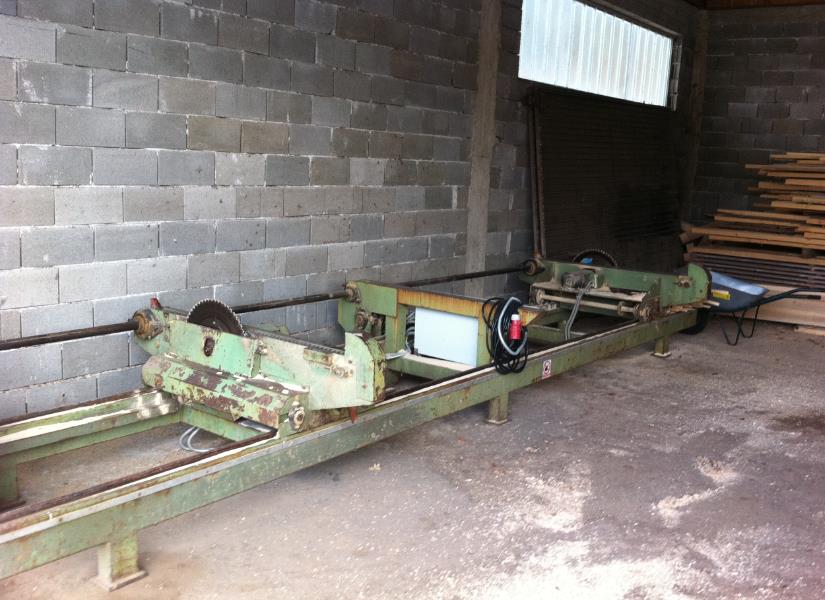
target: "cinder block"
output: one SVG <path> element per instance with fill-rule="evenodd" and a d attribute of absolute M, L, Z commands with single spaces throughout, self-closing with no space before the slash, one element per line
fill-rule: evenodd
<path fill-rule="evenodd" d="M 287 122 L 298 124 L 308 124 L 311 120 L 311 96 L 300 94 L 296 94 L 277 92 L 269 92 L 267 96 L 267 119 L 271 121 Z"/>
<path fill-rule="evenodd" d="M 184 151 L 170 151 L 160 150 L 158 154 L 158 185 L 215 185 L 215 157 L 213 153 Z"/>
<path fill-rule="evenodd" d="M 384 177 L 384 169 L 385 161 L 380 159 L 368 158 L 352 158 L 350 161 L 350 181 L 353 185 L 376 186 L 383 185 Z"/>
<path fill-rule="evenodd" d="M 13 185 L 17 183 L 17 147 L 10 145 L 0 145 L 0 184 L 4 185 L 9 184 Z"/>
<path fill-rule="evenodd" d="M 184 218 L 188 220 L 221 219 L 234 218 L 236 214 L 236 196 L 231 188 L 187 187 L 184 191 Z"/>
<path fill-rule="evenodd" d="M 263 298 L 263 283 L 258 281 L 245 282 L 219 285 L 215 286 L 215 299 L 231 306 L 262 302 Z"/>
<path fill-rule="evenodd" d="M 6 309 L 54 304 L 58 302 L 58 270 L 54 268 L 23 268 L 6 271 L 0 271 L 0 287 L 3 291 L 4 300 L 2 308 Z"/>
<path fill-rule="evenodd" d="M 20 325 L 19 310 L 4 310 L 0 312 L 0 339 L 4 340 L 17 338 L 21 336 L 20 329 Z"/>
<path fill-rule="evenodd" d="M 81 265 L 59 266 L 59 294 L 61 303 L 121 296 L 126 294 L 126 263 L 92 263 Z"/>
<path fill-rule="evenodd" d="M 433 157 L 433 137 L 429 135 L 407 134 L 403 136 L 402 145 L 402 158 L 421 159 L 431 160 Z"/>
<path fill-rule="evenodd" d="M 172 78 L 161 77 L 159 81 L 159 101 L 160 111 L 185 114 L 193 114 L 214 115 L 216 110 L 216 86 L 215 82 L 209 82 Z"/>
<path fill-rule="evenodd" d="M 453 189 L 449 187 L 430 187 L 425 190 L 425 208 L 429 210 L 436 209 L 448 209 L 452 208 L 453 194 Z M 509 210 L 509 201 L 506 201 L 504 210 Z M 494 196 L 492 193 L 490 203 L 492 206 Z M 507 196 L 509 200 L 509 192 Z"/>
<path fill-rule="evenodd" d="M 269 53 L 269 27 L 267 23 L 234 15 L 222 14 L 219 17 L 219 31 L 218 42 L 220 46 L 239 49 L 264 55 Z"/>
<path fill-rule="evenodd" d="M 92 104 L 92 73 L 89 69 L 71 66 L 50 64 L 21 62 L 18 66 L 18 87 L 20 100 L 52 104 L 63 104 L 79 106 Z"/>
<path fill-rule="evenodd" d="M 267 248 L 259 250 L 240 252 L 240 281 L 249 281 L 262 280 L 282 277 L 285 275 L 285 260 L 286 254 L 284 250 Z"/>
<path fill-rule="evenodd" d="M 243 80 L 243 60 L 241 51 L 232 49 L 197 45 L 191 45 L 189 49 L 190 76 L 206 80 L 215 80 L 239 83 Z"/>
<path fill-rule="evenodd" d="M 301 61 L 305 63 L 315 63 L 315 35 L 311 33 L 290 27 L 286 27 L 278 25 L 272 25 L 270 29 L 270 55 L 274 57 L 283 58 L 296 61 Z"/>
<path fill-rule="evenodd" d="M 429 252 L 429 258 L 447 258 L 455 256 L 455 237 L 452 235 L 445 235 L 443 236 L 434 236 L 430 237 Z"/>
<path fill-rule="evenodd" d="M 396 197 L 396 190 L 393 188 L 385 188 L 366 188 L 362 190 L 363 194 L 363 211 L 369 213 L 386 213 L 395 209 Z"/>
<path fill-rule="evenodd" d="M 313 185 L 344 185 L 350 183 L 350 164 L 348 158 L 326 157 L 313 157 L 311 161 L 310 176 L 310 183 Z"/>
<path fill-rule="evenodd" d="M 239 253 L 219 253 L 191 256 L 188 261 L 188 287 L 192 288 L 220 284 L 240 282 L 240 260 Z"/>
<path fill-rule="evenodd" d="M 94 11 L 95 28 L 101 29 L 154 36 L 159 35 L 159 2 L 155 0 L 95 0 Z"/>
<path fill-rule="evenodd" d="M 97 378 L 98 396 L 102 398 L 121 394 L 140 389 L 145 387 L 141 378 L 141 365 L 136 365 L 131 367 L 107 372 L 99 374 Z"/>
<path fill-rule="evenodd" d="M 122 221 L 123 217 L 122 198 L 121 188 L 93 187 L 80 187 L 78 188 L 58 188 L 55 192 L 54 204 L 55 208 L 55 222 L 59 225 L 102 223 L 114 223 Z"/>
<path fill-rule="evenodd" d="M 354 69 L 355 63 L 355 43 L 336 36 L 328 35 L 318 35 L 316 51 L 317 63 L 336 68 L 350 70 Z"/>
<path fill-rule="evenodd" d="M 264 156 L 237 154 L 216 154 L 216 185 L 265 185 L 265 160 Z"/>
<path fill-rule="evenodd" d="M 160 255 L 176 255 L 199 254 L 214 252 L 215 248 L 215 224 L 210 222 L 166 222 L 160 224 Z"/>
<path fill-rule="evenodd" d="M 331 148 L 331 129 L 327 127 L 314 126 L 308 125 L 289 125 L 289 132 L 290 136 L 289 143 L 289 153 L 301 156 L 312 155 L 329 155 Z"/>
<path fill-rule="evenodd" d="M 401 211 L 412 211 L 423 210 L 425 207 L 425 190 L 420 187 L 405 187 L 397 189 L 396 198 L 396 210 Z"/>
<path fill-rule="evenodd" d="M 217 86 L 216 95 L 216 114 L 220 117 L 234 117 L 243 119 L 262 120 L 266 119 L 266 94 L 264 90 L 220 82 Z"/>
<path fill-rule="evenodd" d="M 87 302 L 79 303 L 66 303 L 21 310 L 21 335 L 26 336 L 39 335 L 89 327 L 93 326 L 93 318 L 92 303 Z"/>
<path fill-rule="evenodd" d="M 344 71 L 335 71 L 334 76 L 334 93 L 337 97 L 357 100 L 370 101 L 370 77 L 359 73 Z"/>
<path fill-rule="evenodd" d="M 361 241 L 375 239 L 379 239 L 383 236 L 384 228 L 384 215 L 378 214 L 358 214 L 347 217 L 350 223 L 350 239 L 353 241 Z"/>
<path fill-rule="evenodd" d="M 385 177 L 384 181 L 385 185 L 413 185 L 417 183 L 418 173 L 416 162 L 411 160 L 397 160 L 389 159 L 385 165 Z"/>
<path fill-rule="evenodd" d="M 266 158 L 266 184 L 271 186 L 276 185 L 280 186 L 285 185 L 309 185 L 309 159 L 305 157 L 293 156 L 284 156 L 268 155 Z"/>
<path fill-rule="evenodd" d="M 328 259 L 328 249 L 323 246 L 306 246 L 302 247 L 291 247 L 286 249 L 286 275 L 297 275 L 326 272 Z"/>
<path fill-rule="evenodd" d="M 290 71 L 289 62 L 280 58 L 275 58 L 252 54 L 247 54 L 244 59 L 243 74 L 243 81 L 246 85 L 272 89 L 289 89 L 290 75 Z"/>
<path fill-rule="evenodd" d="M 294 24 L 295 4 L 294 0 L 247 0 L 247 14 L 249 17 L 260 18 L 275 23 L 290 25 Z"/>
<path fill-rule="evenodd" d="M 133 225 L 103 225 L 95 227 L 95 259 L 102 261 L 119 260 L 154 257 L 158 255 L 158 224 L 135 224 Z"/>
<path fill-rule="evenodd" d="M 458 161 L 461 157 L 461 140 L 456 138 L 439 137 L 433 140 L 433 158 L 437 160 L 452 161 Z"/>
<path fill-rule="evenodd" d="M 287 307 L 284 312 L 286 321 L 286 326 L 290 332 L 303 332 L 312 330 L 316 328 L 317 316 L 317 306 L 314 304 L 300 305 Z"/>
<path fill-rule="evenodd" d="M 180 149 L 186 148 L 186 118 L 181 115 L 150 113 L 137 113 L 131 112 L 126 114 L 125 121 L 125 143 L 128 148 L 157 148 Z"/>
<path fill-rule="evenodd" d="M 220 252 L 263 249 L 265 247 L 266 221 L 261 219 L 233 219 L 218 221 L 217 226 L 217 243 L 216 250 Z"/>
<path fill-rule="evenodd" d="M 354 10 L 342 9 L 339 13 L 337 22 L 336 35 L 340 37 L 363 42 L 372 42 L 375 38 L 376 20 L 374 16 L 363 12 Z"/>
<path fill-rule="evenodd" d="M 261 193 L 260 216 L 267 217 L 279 217 L 284 215 L 284 192 L 283 188 L 275 188 L 269 187 L 261 189 Z M 242 216 L 239 210 L 239 216 Z"/>
<path fill-rule="evenodd" d="M 179 220 L 183 219 L 183 189 L 166 187 L 126 187 L 123 192 L 123 221 L 160 221 Z"/>
<path fill-rule="evenodd" d="M 342 290 L 346 283 L 346 274 L 343 270 L 337 272 L 321 273 L 310 275 L 307 279 L 307 295 L 326 293 L 334 293 Z M 337 323 L 337 318 L 331 320 L 331 324 Z M 316 309 L 320 314 L 321 308 L 320 306 Z M 320 325 L 316 322 L 316 327 Z"/>
<path fill-rule="evenodd" d="M 415 235 L 415 228 L 416 222 L 415 215 L 410 213 L 389 213 L 384 216 L 384 228 L 383 237 L 388 238 L 410 237 Z"/>
<path fill-rule="evenodd" d="M 119 33 L 95 30 L 78 27 L 67 26 L 57 28 L 57 60 L 62 63 L 91 67 L 100 67 L 109 69 L 122 70 L 126 69 L 126 35 Z"/>
<path fill-rule="evenodd" d="M 26 185 L 80 185 L 90 183 L 92 164 L 91 149 L 50 146 L 21 146 L 19 162 L 20 182 Z"/>
<path fill-rule="evenodd" d="M 269 248 L 278 248 L 308 244 L 310 240 L 310 218 L 282 218 L 269 220 L 266 229 L 266 246 Z"/>
<path fill-rule="evenodd" d="M 124 297 L 99 300 L 93 302 L 94 321 L 94 325 L 103 325 L 117 323 L 121 323 L 130 318 L 138 310 L 148 307 L 152 296 L 150 293 L 143 295 L 135 295 Z M 186 259 L 182 258 L 183 263 L 184 281 L 185 286 L 185 275 Z M 129 265 L 127 265 L 127 276 Z"/>
<path fill-rule="evenodd" d="M 364 257 L 364 243 L 353 242 L 355 243 L 337 244 L 329 248 L 329 257 L 328 270 L 334 271 L 357 268 L 363 267 Z"/>
<path fill-rule="evenodd" d="M 241 125 L 240 121 L 230 119 L 202 116 L 189 116 L 188 121 L 188 148 L 198 150 L 214 150 L 228 152 L 240 152 Z"/>
<path fill-rule="evenodd" d="M 51 23 L 42 23 L 0 15 L 0 56 L 39 61 L 54 61 L 56 56 L 55 47 L 55 25 Z"/>
<path fill-rule="evenodd" d="M 87 263 L 94 260 L 94 238 L 91 228 L 85 227 L 49 227 L 47 228 L 24 228 L 20 234 L 21 240 L 22 267 L 48 267 L 67 264 Z"/>
<path fill-rule="evenodd" d="M 0 419 L 10 419 L 14 417 L 22 416 L 26 414 L 26 394 L 24 388 L 3 393 L 0 393 Z M 2 12 L 2 2 L 0 2 L 0 12 Z M 12 1 L 16 3 L 16 0 L 10 0 Z"/>
<path fill-rule="evenodd" d="M 96 69 L 94 77 L 94 97 L 93 104 L 98 107 L 119 108 L 138 111 L 156 111 L 158 107 L 158 79 L 151 76 L 116 72 Z"/>
<path fill-rule="evenodd" d="M 351 110 L 349 101 L 339 98 L 318 97 L 312 97 L 312 124 L 339 127 L 348 127 L 350 123 L 350 114 Z"/>
<path fill-rule="evenodd" d="M 401 156 L 403 139 L 400 134 L 377 131 L 370 131 L 369 154 L 371 157 L 392 158 L 397 158 Z"/>
<path fill-rule="evenodd" d="M 112 370 L 128 366 L 129 362 L 128 353 L 129 335 L 124 333 L 115 334 L 65 342 L 63 346 L 63 378 L 75 377 Z"/>
<path fill-rule="evenodd" d="M 0 229 L 0 270 L 16 269 L 21 266 L 21 249 L 20 232 L 15 229 Z"/>
<path fill-rule="evenodd" d="M 335 243 L 349 241 L 350 233 L 349 220 L 347 217 L 339 215 L 332 216 L 312 216 L 311 221 L 310 242 L 314 245 Z"/>
<path fill-rule="evenodd" d="M 27 104 L 16 104 L 9 102 L 0 102 L 0 142 L 9 142 L 43 144 L 53 144 L 55 140 L 55 108 L 51 106 L 42 106 Z"/>
<path fill-rule="evenodd" d="M 6 227 L 25 226 L 48 225 L 54 224 L 55 213 L 54 208 L 54 190 L 50 188 L 34 188 L 0 187 L 0 226 Z"/>
<path fill-rule="evenodd" d="M 363 73 L 382 75 L 389 75 L 391 71 L 391 49 L 383 46 L 359 42 L 356 45 L 356 70 Z"/>
<path fill-rule="evenodd" d="M 0 353 L 0 390 L 7 390 L 45 383 L 51 381 L 58 380 L 62 378 L 61 349 L 60 344 L 48 344 Z"/>
<path fill-rule="evenodd" d="M 163 3 L 161 7 L 161 37 L 171 39 L 216 45 L 217 41 L 218 26 L 216 14 L 212 12 L 176 4 Z"/>
<path fill-rule="evenodd" d="M 9 59 L 0 58 L 0 100 L 16 100 L 17 96 L 17 78 L 14 61 Z"/>
<path fill-rule="evenodd" d="M 97 386 L 95 377 L 81 377 L 32 387 L 25 389 L 27 409 L 29 413 L 34 413 L 77 404 L 90 401 L 97 397 Z"/>
<path fill-rule="evenodd" d="M 125 137 L 124 133 L 125 125 L 124 113 L 119 110 L 57 106 L 56 111 L 56 140 L 58 145 L 81 146 L 117 147 L 124 147 Z"/>
<path fill-rule="evenodd" d="M 344 128 L 337 128 L 332 130 L 332 153 L 337 156 L 362 157 L 366 157 L 368 153 L 368 147 L 369 135 L 367 131 L 363 131 Z"/>
<path fill-rule="evenodd" d="M 236 215 L 240 218 L 254 218 L 261 217 L 262 196 L 262 192 L 268 188 L 260 187 L 235 187 L 236 199 Z"/>
<path fill-rule="evenodd" d="M 254 122 L 247 121 L 242 123 L 241 151 L 246 153 L 265 154 L 281 154 L 287 152 L 289 143 L 288 134 L 288 126 L 282 123 Z"/>
<path fill-rule="evenodd" d="M 134 72 L 186 77 L 188 72 L 188 47 L 186 43 L 137 35 L 127 35 L 127 60 L 128 70 Z M 124 2 L 129 0 L 119 0 Z"/>
<path fill-rule="evenodd" d="M 351 186 L 323 187 L 324 197 L 324 209 L 323 214 L 331 214 L 346 213 L 350 214 L 363 212 L 363 208 L 361 194 L 355 194 L 355 190 Z"/>
<path fill-rule="evenodd" d="M 392 17 L 394 14 L 394 0 L 359 0 L 358 5 L 361 10 L 371 14 L 380 15 L 388 17 Z"/>
<path fill-rule="evenodd" d="M 155 293 L 163 291 L 185 289 L 187 282 L 187 258 L 183 256 L 174 256 L 132 261 L 127 264 L 127 288 L 129 294 Z"/>
<path fill-rule="evenodd" d="M 81 26 L 90 27 L 93 22 L 93 0 L 61 0 L 57 3 L 53 0 L 18 0 L 18 7 L 17 12 L 18 16 L 34 18 L 40 20 L 61 23 L 68 23 Z"/>
<path fill-rule="evenodd" d="M 335 30 L 336 22 L 337 7 L 332 4 L 318 2 L 314 0 L 303 0 L 296 3 L 295 10 L 295 26 L 304 30 L 328 34 Z"/>
<path fill-rule="evenodd" d="M 317 214 L 329 214 L 326 210 L 326 196 L 323 188 L 286 188 L 284 191 L 284 214 L 287 216 L 299 216 Z"/>
<path fill-rule="evenodd" d="M 158 165 L 157 152 L 153 150 L 113 149 L 104 149 L 94 148 L 94 181 L 96 185 L 146 185 L 158 183 Z"/>
<path fill-rule="evenodd" d="M 382 77 L 376 76 L 372 78 L 371 97 L 374 102 L 392 105 L 404 105 L 406 101 L 406 93 L 405 84 L 403 81 L 389 77 Z"/>
<path fill-rule="evenodd" d="M 272 280 L 264 281 L 264 298 L 268 300 L 275 299 L 282 299 L 300 297 L 306 295 L 306 276 L 300 274 L 299 276 L 287 277 Z M 284 315 L 285 311 L 279 314 Z"/>
<path fill-rule="evenodd" d="M 417 108 L 388 106 L 388 121 L 387 128 L 391 131 L 397 131 L 409 133 L 418 133 L 422 131 L 423 117 L 422 110 Z"/>
<path fill-rule="evenodd" d="M 331 96 L 333 93 L 333 70 L 328 67 L 320 65 L 308 64 L 296 62 L 292 64 L 291 85 L 291 90 L 296 92 L 321 96 Z"/>

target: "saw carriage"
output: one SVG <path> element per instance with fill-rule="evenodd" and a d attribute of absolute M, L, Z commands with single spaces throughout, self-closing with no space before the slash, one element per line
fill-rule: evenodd
<path fill-rule="evenodd" d="M 186 313 L 154 303 L 120 326 L 107 326 L 107 333 L 132 330 L 136 341 L 150 356 L 142 368 L 143 390 L 0 423 L 0 532 L 0 579 L 93 547 L 99 547 L 99 578 L 111 590 L 145 575 L 137 561 L 137 532 L 144 528 L 467 407 L 488 401 L 490 423 L 507 422 L 509 392 L 647 342 L 656 342 L 655 356 L 667 356 L 670 335 L 695 325 L 697 310 L 707 302 L 710 280 L 705 270 L 690 264 L 683 274 L 667 275 L 591 265 L 534 259 L 519 267 L 394 285 L 363 281 L 351 282 L 340 292 L 231 308 L 213 300 L 205 300 Z M 225 444 L 98 486 L 39 503 L 26 504 L 17 491 L 17 465 L 176 423 L 190 427 L 181 438 L 182 448 L 193 450 L 192 437 L 201 429 L 225 439 Z M 335 298 L 344 342 L 337 347 L 314 344 L 290 334 L 281 324 L 243 326 L 238 314 Z M 527 302 L 514 299 L 483 300 L 427 289 L 477 277 L 517 273 L 530 286 Z M 101 331 L 80 330 L 0 343 L 0 350 L 87 336 Z M 602 318 L 602 325 L 578 330 L 584 316 Z"/>

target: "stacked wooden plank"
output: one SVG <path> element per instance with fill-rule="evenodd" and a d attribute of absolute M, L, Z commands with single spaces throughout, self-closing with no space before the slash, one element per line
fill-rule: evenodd
<path fill-rule="evenodd" d="M 825 153 L 790 153 L 771 155 L 771 163 L 766 165 L 750 164 L 745 167 L 761 176 L 758 184 L 750 190 L 759 196 L 750 210 L 719 209 L 713 216 L 713 222 L 702 226 L 688 226 L 682 240 L 687 243 L 686 260 L 699 263 L 709 269 L 775 289 L 794 287 L 825 287 Z M 825 326 L 825 303 L 818 301 L 795 301 L 801 306 L 779 303 L 764 315 L 767 319 L 810 325 Z"/>

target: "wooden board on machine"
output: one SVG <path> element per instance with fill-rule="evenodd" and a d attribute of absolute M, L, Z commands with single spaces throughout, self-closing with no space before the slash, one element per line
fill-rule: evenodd
<path fill-rule="evenodd" d="M 771 164 L 749 164 L 744 167 L 757 173 L 760 179 L 757 186 L 749 188 L 756 196 L 750 210 L 719 209 L 713 214 L 711 223 L 686 228 L 690 235 L 683 236 L 687 249 L 686 258 L 712 269 L 756 283 L 764 282 L 790 287 L 825 284 L 825 154 L 789 152 L 771 155 Z"/>

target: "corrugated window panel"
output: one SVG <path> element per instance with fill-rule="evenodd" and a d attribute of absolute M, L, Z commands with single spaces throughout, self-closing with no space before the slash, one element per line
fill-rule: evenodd
<path fill-rule="evenodd" d="M 519 75 L 521 78 L 606 96 L 661 106 L 667 106 L 673 47 L 673 40 L 669 37 L 575 0 L 523 0 Z"/>

